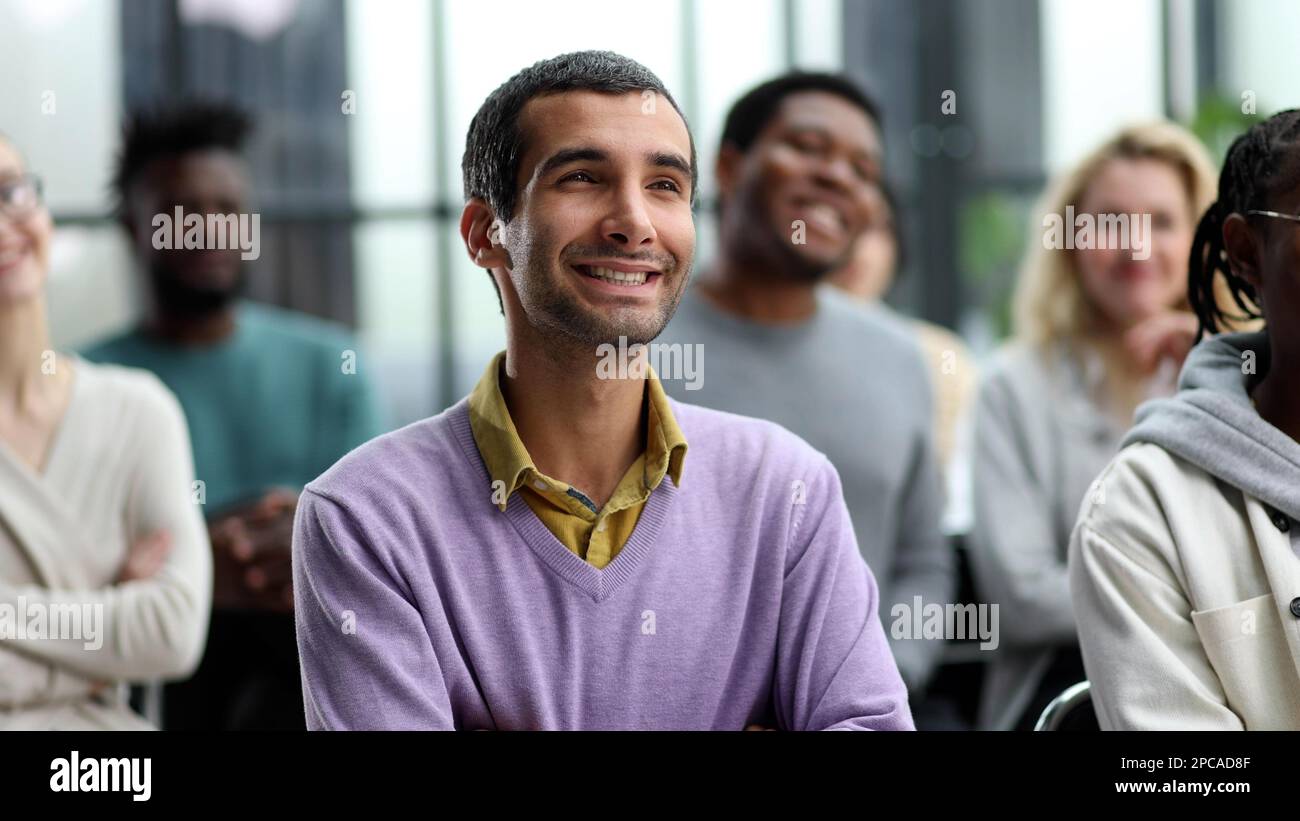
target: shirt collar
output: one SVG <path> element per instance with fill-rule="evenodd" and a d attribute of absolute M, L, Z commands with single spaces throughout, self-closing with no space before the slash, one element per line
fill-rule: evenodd
<path fill-rule="evenodd" d="M 504 511 L 508 497 L 526 483 L 532 473 L 538 473 L 514 425 L 500 388 L 500 375 L 506 352 L 502 351 L 493 357 L 469 397 L 468 410 L 473 435 L 493 483 L 500 481 L 506 490 L 497 506 Z M 651 367 L 647 379 L 648 411 L 644 479 L 647 489 L 656 489 L 666 475 L 671 476 L 675 485 L 680 486 L 687 443 L 672 411 L 671 405 L 658 377 Z"/>
<path fill-rule="evenodd" d="M 649 368 L 647 393 L 649 398 L 648 435 L 646 454 L 646 486 L 651 489 L 657 488 L 666 474 L 670 475 L 675 485 L 680 488 L 682 468 L 687 448 L 686 439 L 675 419 L 670 403 L 658 377 L 653 368 Z"/>

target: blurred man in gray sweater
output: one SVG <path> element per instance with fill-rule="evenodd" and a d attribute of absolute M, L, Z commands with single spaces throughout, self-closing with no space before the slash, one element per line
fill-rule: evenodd
<path fill-rule="evenodd" d="M 917 604 L 945 606 L 955 595 L 955 557 L 940 528 L 943 499 L 931 431 L 932 401 L 926 366 L 912 330 L 881 309 L 855 304 L 821 281 L 844 261 L 880 206 L 881 140 L 876 107 L 853 83 L 834 75 L 796 73 L 762 84 L 736 102 L 726 120 L 716 167 L 720 195 L 719 244 L 714 263 L 700 271 L 658 344 L 689 346 L 696 359 L 659 356 L 661 371 L 680 361 L 691 363 L 693 373 L 659 373 L 667 390 L 678 399 L 781 423 L 827 455 L 840 474 L 860 550 L 879 581 L 881 614 L 900 670 L 914 697 L 924 688 L 938 661 L 943 641 L 914 635 Z"/>

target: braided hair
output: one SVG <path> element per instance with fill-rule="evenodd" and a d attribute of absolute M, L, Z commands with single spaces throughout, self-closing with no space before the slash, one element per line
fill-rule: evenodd
<path fill-rule="evenodd" d="M 1243 214 L 1250 209 L 1265 210 L 1270 197 L 1300 181 L 1300 109 L 1289 109 L 1255 125 L 1234 140 L 1227 154 L 1219 180 L 1218 200 L 1209 207 L 1199 222 L 1193 240 L 1189 265 L 1189 302 L 1199 321 L 1198 337 L 1230 329 L 1231 323 L 1263 318 L 1254 286 L 1232 271 L 1224 250 L 1222 228 L 1224 221 L 1233 213 Z M 1217 297 L 1215 275 L 1222 275 L 1228 294 L 1243 314 L 1229 315 Z"/>

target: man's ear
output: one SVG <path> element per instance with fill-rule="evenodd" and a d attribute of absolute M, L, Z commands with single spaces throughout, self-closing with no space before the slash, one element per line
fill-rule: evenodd
<path fill-rule="evenodd" d="M 460 233 L 471 261 L 476 265 L 485 269 L 502 268 L 508 269 L 511 263 L 503 242 L 504 224 L 496 217 L 495 213 L 485 200 L 479 197 L 474 197 L 467 202 L 463 210 L 460 222 Z"/>
<path fill-rule="evenodd" d="M 1260 245 L 1258 235 L 1246 218 L 1238 213 L 1229 214 L 1222 227 L 1223 241 L 1224 248 L 1233 272 L 1249 283 L 1258 290 L 1262 285 L 1259 260 L 1260 254 Z"/>
<path fill-rule="evenodd" d="M 718 187 L 719 200 L 728 200 L 738 181 L 743 160 L 743 153 L 733 143 L 724 143 L 720 148 L 715 163 L 715 180 Z"/>

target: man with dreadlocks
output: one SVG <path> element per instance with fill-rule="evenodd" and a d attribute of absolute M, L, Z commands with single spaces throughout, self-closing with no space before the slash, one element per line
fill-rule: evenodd
<path fill-rule="evenodd" d="M 1189 298 L 1205 334 L 1215 334 L 1246 318 L 1265 318 L 1264 331 L 1212 335 L 1194 348 L 1181 372 L 1178 395 L 1143 406 L 1122 450 L 1101 475 L 1082 508 L 1070 547 L 1070 581 L 1084 659 L 1100 725 L 1106 729 L 1300 729 L 1300 630 L 1300 392 L 1293 378 L 1300 369 L 1300 327 L 1292 319 L 1300 314 L 1300 110 L 1288 110 L 1253 127 L 1231 145 L 1219 182 L 1219 198 L 1201 218 L 1190 255 Z M 1216 297 L 1223 282 L 1236 309 Z"/>
<path fill-rule="evenodd" d="M 291 562 L 292 525 L 299 489 L 352 448 L 381 432 L 373 395 L 361 370 L 342 367 L 356 343 L 346 330 L 304 315 L 240 300 L 247 273 L 238 243 L 205 241 L 201 247 L 175 247 L 156 231 L 162 219 L 179 210 L 198 215 L 247 215 L 252 207 L 252 176 L 242 150 L 253 123 L 243 111 L 224 103 L 193 102 L 135 114 L 127 123 L 114 179 L 119 221 L 127 233 L 147 287 L 145 315 L 141 324 L 84 352 L 87 359 L 152 370 L 177 396 L 191 427 L 196 472 L 213 548 L 215 586 L 208 650 L 193 680 L 167 687 L 164 700 L 164 729 L 305 729 L 294 632 Z"/>

